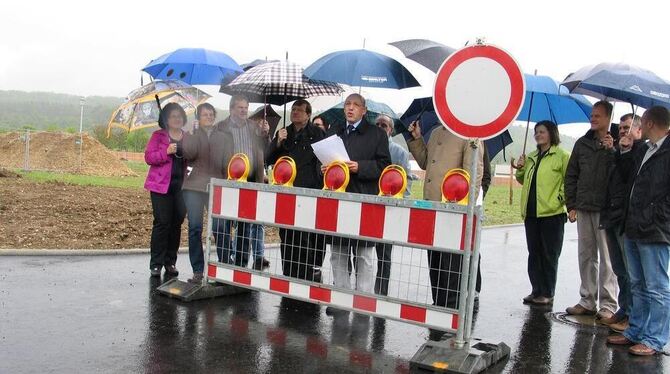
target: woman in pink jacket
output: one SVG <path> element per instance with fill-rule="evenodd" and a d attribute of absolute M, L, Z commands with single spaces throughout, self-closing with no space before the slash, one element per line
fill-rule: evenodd
<path fill-rule="evenodd" d="M 182 130 L 187 118 L 185 112 L 179 104 L 169 103 L 161 111 L 159 121 L 160 130 L 154 131 L 145 149 L 145 161 L 150 166 L 144 186 L 150 192 L 154 218 L 150 245 L 151 249 L 150 270 L 152 276 L 160 276 L 162 267 L 164 267 L 166 275 L 173 276 L 179 275 L 176 266 L 177 252 L 180 244 L 181 226 L 184 220 L 186 211 L 182 195 L 182 186 L 186 173 L 186 161 L 182 156 L 182 140 L 185 134 Z"/>

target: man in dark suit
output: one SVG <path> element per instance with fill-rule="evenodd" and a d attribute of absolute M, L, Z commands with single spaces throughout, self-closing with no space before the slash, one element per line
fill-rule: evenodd
<path fill-rule="evenodd" d="M 319 162 L 310 145 L 323 139 L 325 135 L 322 129 L 309 122 L 312 112 L 311 104 L 302 98 L 293 103 L 290 114 L 291 124 L 285 128 L 280 129 L 275 137 L 266 149 L 266 164 L 273 165 L 281 156 L 289 156 L 295 161 L 297 174 L 293 185 L 299 187 L 321 189 L 323 185 Z M 321 278 L 320 269 L 323 263 L 324 243 L 323 236 L 319 234 L 281 228 L 279 232 L 281 242 L 280 249 L 282 260 L 283 275 L 319 282 Z"/>
<path fill-rule="evenodd" d="M 344 106 L 345 124 L 338 123 L 330 127 L 327 136 L 334 134 L 341 137 L 351 161 L 346 162 L 350 173 L 350 180 L 345 192 L 378 195 L 378 180 L 384 168 L 391 163 L 387 134 L 380 128 L 367 122 L 364 117 L 367 111 L 365 100 L 360 94 L 351 94 L 346 98 Z M 362 292 L 373 293 L 374 285 L 374 258 L 375 242 L 334 238 L 331 248 L 331 262 L 335 286 L 344 288 L 352 289 L 348 267 L 350 253 L 352 249 L 355 254 L 356 284 L 354 288 Z"/>

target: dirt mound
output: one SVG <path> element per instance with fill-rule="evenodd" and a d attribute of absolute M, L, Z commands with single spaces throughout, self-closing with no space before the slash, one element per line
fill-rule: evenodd
<path fill-rule="evenodd" d="M 9 169 L 0 168 L 0 178 L 21 178 L 21 175 L 12 171 L 8 170 Z"/>
<path fill-rule="evenodd" d="M 80 157 L 79 134 L 74 134 L 47 132 L 31 132 L 29 136 L 29 153 L 28 162 L 30 170 L 43 170 L 67 172 L 87 175 L 106 176 L 132 176 L 137 175 L 131 170 L 103 145 L 94 138 L 87 134 L 83 134 L 83 146 L 81 150 L 81 166 Z M 10 168 L 24 168 L 26 146 L 25 137 L 26 133 L 14 132 L 0 134 L 0 152 L 3 156 L 0 160 L 0 167 Z"/>

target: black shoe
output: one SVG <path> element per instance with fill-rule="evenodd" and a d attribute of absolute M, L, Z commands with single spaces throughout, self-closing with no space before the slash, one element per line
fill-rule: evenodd
<path fill-rule="evenodd" d="M 179 273 L 175 265 L 166 265 L 165 268 L 165 274 L 169 276 L 178 276 L 179 274 Z"/>
<path fill-rule="evenodd" d="M 263 263 L 262 258 L 256 258 L 255 260 L 252 268 L 255 270 L 262 271 L 263 269 Z"/>
<path fill-rule="evenodd" d="M 150 268 L 151 276 L 153 277 L 157 277 L 161 275 L 161 266 L 155 266 Z"/>
<path fill-rule="evenodd" d="M 311 281 L 318 283 L 321 283 L 322 281 L 322 276 L 321 269 L 317 267 L 316 267 L 312 269 L 312 274 Z"/>
<path fill-rule="evenodd" d="M 270 262 L 266 259 L 263 257 L 262 260 L 262 267 L 265 268 L 269 268 L 270 264 Z"/>
<path fill-rule="evenodd" d="M 338 317 L 350 314 L 349 313 L 349 311 L 340 309 L 333 307 L 330 306 L 326 308 L 326 315 L 337 317 Z"/>
<path fill-rule="evenodd" d="M 202 283 L 202 281 L 204 277 L 203 272 L 194 272 L 193 277 L 189 279 L 188 280 L 189 283 Z"/>

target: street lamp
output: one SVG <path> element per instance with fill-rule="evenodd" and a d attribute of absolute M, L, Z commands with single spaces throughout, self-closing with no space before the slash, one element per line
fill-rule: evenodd
<path fill-rule="evenodd" d="M 85 101 L 86 101 L 85 97 L 80 97 L 80 122 L 79 133 L 80 137 L 79 142 L 79 169 L 81 170 L 82 165 L 82 161 L 83 139 L 83 116 Z"/>

